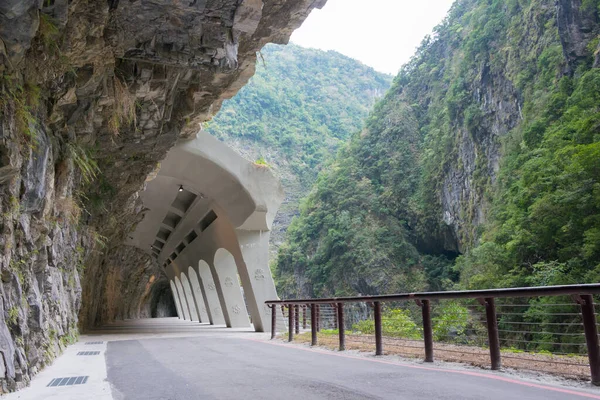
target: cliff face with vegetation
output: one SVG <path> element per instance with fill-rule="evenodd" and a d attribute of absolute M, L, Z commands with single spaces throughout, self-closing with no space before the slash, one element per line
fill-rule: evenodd
<path fill-rule="evenodd" d="M 281 244 L 292 217 L 298 214 L 299 200 L 307 195 L 323 165 L 334 157 L 340 145 L 346 142 L 352 133 L 361 130 L 370 109 L 390 86 L 392 77 L 375 71 L 359 62 L 335 52 L 308 49 L 291 44 L 286 46 L 268 45 L 260 51 L 256 73 L 245 87 L 232 99 L 225 101 L 218 115 L 206 125 L 205 129 L 233 148 L 250 161 L 267 164 L 281 180 L 286 196 L 274 222 L 271 239 L 274 248 Z"/>
<path fill-rule="evenodd" d="M 287 243 L 281 247 L 275 272 L 281 296 L 307 296 L 372 294 L 458 287 L 480 288 L 504 286 L 597 282 L 600 277 L 600 122 L 599 1 L 593 0 L 458 0 L 431 37 L 426 38 L 411 61 L 400 72 L 386 96 L 374 108 L 363 131 L 353 136 L 331 167 L 324 171 L 290 227 Z"/>
<path fill-rule="evenodd" d="M 160 268 L 144 252 L 123 246 L 127 234 L 140 218 L 142 209 L 138 196 L 147 176 L 158 168 L 160 161 L 179 138 L 191 136 L 219 107 L 223 100 L 232 97 L 254 72 L 255 52 L 268 42 L 284 43 L 314 7 L 321 7 L 325 1 L 215 0 L 184 2 L 159 1 L 9 0 L 0 2 L 0 240 L 3 249 L 0 255 L 0 393 L 26 385 L 32 375 L 54 358 L 84 328 L 116 318 L 172 314 L 167 282 Z"/>

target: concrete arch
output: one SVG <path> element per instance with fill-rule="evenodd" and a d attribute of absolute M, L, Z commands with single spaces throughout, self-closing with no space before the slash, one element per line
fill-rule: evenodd
<path fill-rule="evenodd" d="M 239 259 L 236 258 L 237 266 L 249 312 L 252 317 L 252 322 L 256 331 L 262 332 L 271 330 L 271 310 L 265 306 L 265 301 L 278 298 L 276 290 L 269 266 L 269 242 L 270 232 L 236 230 L 236 234 L 241 252 Z"/>
<path fill-rule="evenodd" d="M 217 286 L 214 281 L 211 269 L 207 262 L 201 259 L 198 263 L 198 272 L 204 295 L 206 296 L 207 309 L 207 313 L 211 324 L 218 325 L 225 325 L 225 321 L 222 309 L 222 307 L 217 290 Z"/>
<path fill-rule="evenodd" d="M 226 211 L 234 226 L 246 229 L 268 230 L 279 206 L 284 197 L 280 183 L 268 169 L 258 167 L 239 156 L 236 152 L 222 143 L 207 132 L 200 131 L 193 139 L 179 142 L 167 155 L 161 166 L 160 173 L 152 183 L 158 185 L 161 179 L 165 179 L 164 183 L 182 184 L 186 186 L 193 187 L 216 202 Z M 196 172 L 203 171 L 202 175 Z"/>
<path fill-rule="evenodd" d="M 227 250 L 223 248 L 219 248 L 215 253 L 212 271 L 215 282 L 217 284 L 218 294 L 222 304 L 225 321 L 228 327 L 249 327 L 250 323 L 245 302 L 243 296 L 237 273 L 237 266 L 233 255 Z"/>
<path fill-rule="evenodd" d="M 189 307 L 183 291 L 183 287 L 182 287 L 180 279 L 177 277 L 175 277 L 175 284 L 177 288 L 179 295 L 180 303 L 181 301 L 183 315 L 185 320 L 191 320 L 190 316 Z"/>
<path fill-rule="evenodd" d="M 190 313 L 190 317 L 192 321 L 199 321 L 199 312 L 192 292 L 190 283 L 188 277 L 183 271 L 180 276 L 181 278 L 181 283 L 183 287 L 183 291 L 187 301 Z"/>
<path fill-rule="evenodd" d="M 208 316 L 208 308 L 206 300 L 204 294 L 202 290 L 198 276 L 196 272 L 191 265 L 188 269 L 189 280 L 192 292 L 198 311 L 201 324 L 202 323 L 206 323 L 210 321 L 210 319 Z"/>
<path fill-rule="evenodd" d="M 245 160 L 228 147 L 205 132 L 200 132 L 194 139 L 181 141 L 170 151 L 162 162 L 160 171 L 148 180 L 146 188 L 140 195 L 147 210 L 127 242 L 149 252 L 164 268 L 170 278 L 179 277 L 173 283 L 178 294 L 181 317 L 186 319 L 197 318 L 202 320 L 202 295 L 208 320 L 215 325 L 223 323 L 232 327 L 249 327 L 251 322 L 256 331 L 269 331 L 271 318 L 270 311 L 264 304 L 265 300 L 277 298 L 275 286 L 268 267 L 269 245 L 269 231 L 276 212 L 284 197 L 281 185 L 272 172 Z M 191 279 L 190 266 L 197 273 L 198 285 Z M 186 274 L 187 282 L 183 281 L 182 273 Z"/>
<path fill-rule="evenodd" d="M 178 294 L 176 287 L 173 280 L 169 280 L 170 285 L 173 297 L 176 307 L 178 318 L 183 319 L 183 316 Z"/>
<path fill-rule="evenodd" d="M 162 222 L 168 214 L 174 212 L 172 205 L 176 199 L 180 185 L 198 197 L 192 207 L 204 208 L 205 214 L 216 204 L 223 210 L 234 229 L 265 231 L 269 230 L 278 208 L 284 197 L 282 187 L 272 172 L 245 160 L 234 151 L 206 132 L 201 131 L 194 139 L 181 141 L 171 149 L 161 164 L 160 172 L 149 181 L 144 191 L 140 194 L 147 211 L 143 219 L 137 226 L 128 243 L 151 253 Z M 159 263 L 164 263 L 180 243 L 180 239 L 189 233 L 188 226 L 181 236 L 173 235 L 163 245 L 155 244 L 161 248 L 158 254 Z M 184 220 L 190 214 L 186 213 Z"/>

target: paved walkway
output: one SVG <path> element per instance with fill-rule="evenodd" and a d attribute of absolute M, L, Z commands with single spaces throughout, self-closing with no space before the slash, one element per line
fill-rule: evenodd
<path fill-rule="evenodd" d="M 506 374 L 472 369 L 451 369 L 447 367 L 397 361 L 387 357 L 367 357 L 348 352 L 334 352 L 268 340 L 268 335 L 255 333 L 248 330 L 234 330 L 171 319 L 126 321 L 82 337 L 80 342 L 68 348 L 64 355 L 35 378 L 30 388 L 8 395 L 6 399 L 133 399 L 186 399 L 270 399 L 299 398 L 303 400 L 322 399 L 521 399 L 545 400 L 600 398 L 600 391 L 593 388 L 576 388 L 516 379 Z M 67 376 L 90 376 L 84 385 L 49 387 L 45 386 L 53 379 Z M 101 351 L 101 356 L 76 356 L 79 351 Z M 99 341 L 103 344 L 84 344 Z"/>

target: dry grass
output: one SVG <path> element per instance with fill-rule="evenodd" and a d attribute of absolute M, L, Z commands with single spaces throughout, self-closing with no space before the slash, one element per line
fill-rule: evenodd
<path fill-rule="evenodd" d="M 113 113 L 108 121 L 108 130 L 115 136 L 119 135 L 120 130 L 123 123 L 127 124 L 128 126 L 133 124 L 135 127 L 136 121 L 136 97 L 129 90 L 126 84 L 116 77 L 113 79 L 114 93 L 114 106 Z"/>
<path fill-rule="evenodd" d="M 62 197 L 57 199 L 55 205 L 56 209 L 60 215 L 64 216 L 69 223 L 76 224 L 79 220 L 82 213 L 82 208 L 74 198 L 69 196 L 70 197 Z"/>
<path fill-rule="evenodd" d="M 583 356 L 568 356 L 506 351 L 501 351 L 503 368 L 511 368 L 520 370 L 540 372 L 577 380 L 588 380 L 590 372 L 587 358 Z M 436 361 L 457 362 L 483 368 L 490 368 L 490 357 L 488 349 L 474 346 L 458 345 L 435 342 L 434 347 L 434 357 Z M 424 347 L 422 341 L 384 337 L 383 342 L 384 354 L 420 359 L 424 359 Z M 346 349 L 374 353 L 375 347 L 375 340 L 373 335 L 346 335 Z M 318 333 L 318 345 L 333 350 L 339 349 L 338 339 L 337 335 Z M 311 332 L 306 332 L 295 336 L 294 341 L 304 343 L 311 343 Z"/>

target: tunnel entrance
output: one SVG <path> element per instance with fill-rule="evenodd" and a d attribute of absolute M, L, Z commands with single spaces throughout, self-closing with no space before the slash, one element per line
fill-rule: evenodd
<path fill-rule="evenodd" d="M 151 317 L 154 318 L 177 317 L 177 312 L 174 300 L 168 281 L 164 280 L 156 284 L 152 295 L 151 304 Z"/>
<path fill-rule="evenodd" d="M 280 182 L 272 172 L 245 159 L 210 134 L 200 131 L 194 139 L 181 142 L 170 150 L 157 175 L 148 181 L 140 196 L 146 209 L 143 219 L 137 224 L 127 243 L 140 248 L 156 260 L 165 272 L 160 277 L 167 280 L 151 295 L 150 317 L 177 316 L 181 319 L 238 328 L 253 326 L 256 331 L 270 330 L 271 317 L 263 302 L 278 296 L 268 265 L 270 229 L 276 212 L 284 198 Z"/>

